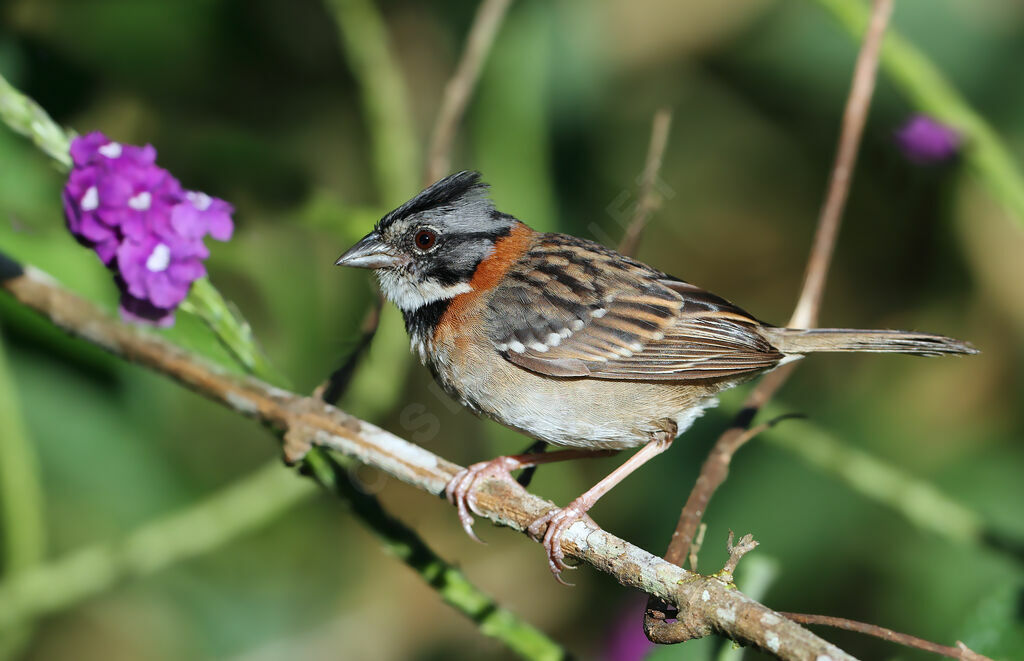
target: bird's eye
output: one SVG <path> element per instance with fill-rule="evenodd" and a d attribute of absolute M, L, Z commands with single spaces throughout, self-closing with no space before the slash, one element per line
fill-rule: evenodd
<path fill-rule="evenodd" d="M 437 238 L 437 234 L 433 230 L 427 229 L 421 229 L 416 234 L 414 240 L 416 248 L 422 251 L 426 251 L 432 248 L 436 244 Z"/>

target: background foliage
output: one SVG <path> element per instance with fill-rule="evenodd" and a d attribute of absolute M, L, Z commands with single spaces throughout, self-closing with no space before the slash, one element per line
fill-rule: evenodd
<path fill-rule="evenodd" d="M 510 9 L 460 135 L 452 167 L 482 169 L 499 207 L 536 227 L 614 241 L 622 234 L 617 211 L 635 198 L 653 110 L 667 103 L 676 112 L 661 177 L 668 196 L 641 243 L 639 258 L 733 299 L 766 321 L 782 322 L 792 307 L 826 178 L 856 45 L 816 3 L 740 0 L 722 2 L 523 0 Z M 211 279 L 244 311 L 272 360 L 299 391 L 311 391 L 352 349 L 374 292 L 366 274 L 335 269 L 331 262 L 385 210 L 411 193 L 410 175 L 378 176 L 361 91 L 330 13 L 320 2 L 10 0 L 0 4 L 0 72 L 68 126 L 159 148 L 160 162 L 189 186 L 231 200 L 238 206 L 236 238 L 212 248 Z M 818 356 L 801 368 L 778 400 L 782 410 L 802 412 L 842 441 L 929 482 L 972 511 L 1000 538 L 1024 539 L 1024 295 L 1024 241 L 1019 224 L 960 163 L 924 168 L 906 163 L 893 145 L 892 132 L 913 109 L 881 75 L 822 315 L 824 325 L 922 329 L 969 339 L 984 351 L 972 359 L 928 361 L 902 357 Z M 40 622 L 26 656 L 31 659 L 328 658 L 468 658 L 506 652 L 449 609 L 417 577 L 380 551 L 374 540 L 329 497 L 317 496 L 220 549 L 119 587 Z M 48 557 L 125 534 L 255 470 L 278 452 L 263 430 L 162 379 L 71 341 L 0 297 L 4 361 L 0 363 L 0 439 L 23 438 L 37 457 Z M 955 543 L 922 529 L 776 445 L 756 441 L 737 456 L 731 478 L 712 504 L 701 568 L 721 566 L 727 529 L 754 533 L 779 570 L 762 600 L 778 609 L 841 615 L 1010 658 L 1020 650 L 1021 558 L 985 543 Z M 480 526 L 488 547 L 468 541 L 447 504 L 362 471 L 356 477 L 476 582 L 585 659 L 602 655 L 623 623 L 637 633 L 643 600 L 588 569 L 573 574 L 574 590 L 553 583 L 539 550 L 511 533 Z M 1015 83 L 1024 53 L 1024 8 L 1012 0 L 903 0 L 892 24 L 927 54 L 1021 159 L 1024 154 L 1024 88 Z M 396 311 L 386 308 L 383 328 L 343 407 L 463 464 L 522 449 L 526 439 L 451 406 L 410 359 Z M 59 199 L 62 178 L 30 142 L 0 129 L 0 247 L 94 299 L 116 304 L 108 273 L 63 228 Z M 396 167 L 413 173 L 470 20 L 472 5 L 389 1 L 379 4 L 405 83 L 410 129 L 419 142 Z M 662 551 L 703 457 L 742 396 L 729 396 L 666 454 L 599 504 L 593 515 L 605 528 L 655 552 Z M 542 468 L 532 488 L 562 503 L 579 494 L 619 459 Z M 838 644 L 866 659 L 916 655 L 847 634 L 827 632 Z M 207 352 L 216 351 L 197 320 L 183 313 L 173 335 Z M 657 658 L 705 659 L 713 643 L 658 649 Z M 40 553 L 4 534 L 4 562 Z"/>

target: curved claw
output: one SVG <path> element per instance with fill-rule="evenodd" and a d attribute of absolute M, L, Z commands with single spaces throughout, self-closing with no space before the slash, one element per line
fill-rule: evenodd
<path fill-rule="evenodd" d="M 561 572 L 567 569 L 576 569 L 576 566 L 568 565 L 564 562 L 565 555 L 561 547 L 561 537 L 567 529 L 580 520 L 586 520 L 597 527 L 593 521 L 579 505 L 575 502 L 564 508 L 551 510 L 534 521 L 527 529 L 529 534 L 535 539 L 541 541 L 547 553 L 549 567 L 556 580 L 563 585 L 573 586 L 561 577 Z M 540 532 L 545 523 L 547 527 L 541 540 Z"/>
<path fill-rule="evenodd" d="M 479 513 L 477 509 L 473 489 L 480 479 L 495 478 L 511 480 L 510 471 L 519 467 L 517 462 L 510 457 L 499 457 L 490 461 L 477 463 L 470 466 L 460 471 L 450 480 L 445 489 L 445 494 L 448 501 L 457 508 L 459 520 L 467 535 L 472 539 L 480 543 L 485 543 L 473 531 L 474 513 Z"/>
<path fill-rule="evenodd" d="M 474 520 L 467 505 L 468 491 L 473 481 L 472 466 L 457 473 L 446 486 L 445 491 L 446 498 L 452 505 L 456 506 L 459 520 L 466 534 L 472 539 L 480 543 L 484 543 L 475 533 L 473 529 Z"/>

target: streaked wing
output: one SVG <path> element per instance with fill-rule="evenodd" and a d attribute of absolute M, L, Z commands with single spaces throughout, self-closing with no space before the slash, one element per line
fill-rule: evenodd
<path fill-rule="evenodd" d="M 496 349 L 512 362 L 534 372 L 561 377 L 589 377 L 605 379 L 678 381 L 726 377 L 773 367 L 783 356 L 754 330 L 758 322 L 733 304 L 690 284 L 680 281 L 592 242 L 564 235 L 548 234 L 520 259 L 490 296 L 486 330 Z"/>

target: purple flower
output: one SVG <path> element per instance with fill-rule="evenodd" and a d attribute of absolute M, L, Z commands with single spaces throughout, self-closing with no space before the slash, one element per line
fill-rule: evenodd
<path fill-rule="evenodd" d="M 208 233 L 217 240 L 225 241 L 230 239 L 233 231 L 233 223 L 231 217 L 234 208 L 225 201 L 212 197 L 200 192 L 186 191 L 185 196 L 187 202 L 179 204 L 172 210 L 171 223 L 175 231 L 184 236 L 199 238 Z"/>
<path fill-rule="evenodd" d="M 638 600 L 622 611 L 615 622 L 611 626 L 607 636 L 603 658 L 607 661 L 641 661 L 647 657 L 652 650 L 654 646 L 646 637 L 641 624 L 647 601 L 645 597 L 642 601 Z"/>
<path fill-rule="evenodd" d="M 62 196 L 68 227 L 79 242 L 95 250 L 102 262 L 115 272 L 115 281 L 122 291 L 121 312 L 126 319 L 170 325 L 176 308 L 186 296 L 192 283 L 206 274 L 203 262 L 209 254 L 202 240 L 208 234 L 219 240 L 228 240 L 233 232 L 232 205 L 199 192 L 185 191 L 171 174 L 155 164 L 156 150 L 148 145 L 141 147 L 114 142 L 101 133 L 95 132 L 75 139 L 69 149 L 74 164 Z"/>
<path fill-rule="evenodd" d="M 918 164 L 933 164 L 945 161 L 953 157 L 960 147 L 961 137 L 955 130 L 925 115 L 920 114 L 912 117 L 899 129 L 894 133 L 897 144 L 908 160 Z"/>

